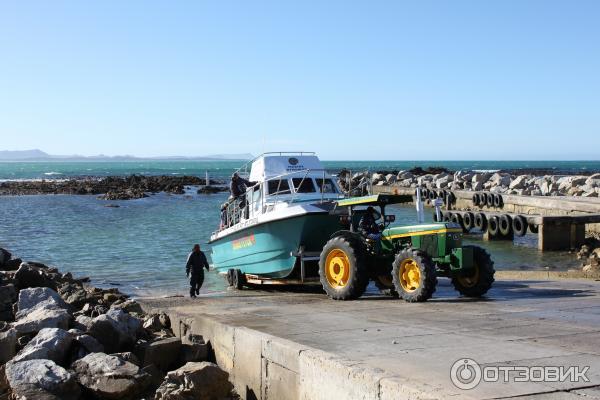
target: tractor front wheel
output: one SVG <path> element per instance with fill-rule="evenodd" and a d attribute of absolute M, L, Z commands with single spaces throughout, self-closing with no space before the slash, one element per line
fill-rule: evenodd
<path fill-rule="evenodd" d="M 320 281 L 325 291 L 330 298 L 337 300 L 348 300 L 355 299 L 361 296 L 365 291 L 369 281 L 369 277 L 366 265 L 366 253 L 363 243 L 358 239 L 354 239 L 347 237 L 338 236 L 331 239 L 324 246 L 320 256 L 319 269 Z"/>
<path fill-rule="evenodd" d="M 428 300 L 432 296 L 436 289 L 437 279 L 435 267 L 431 260 L 426 253 L 417 250 L 407 249 L 398 253 L 394 261 L 392 275 L 395 288 L 401 298 L 408 302 L 422 302 Z"/>
<path fill-rule="evenodd" d="M 473 248 L 473 270 L 467 275 L 459 273 L 453 275 L 451 278 L 452 283 L 457 291 L 463 295 L 469 297 L 481 297 L 490 289 L 494 281 L 494 264 L 488 252 L 484 249 L 478 246 L 464 246 Z"/>

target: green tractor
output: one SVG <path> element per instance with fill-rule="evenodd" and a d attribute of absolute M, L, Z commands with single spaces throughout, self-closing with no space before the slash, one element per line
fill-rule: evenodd
<path fill-rule="evenodd" d="M 345 199 L 337 202 L 336 211 L 348 229 L 336 231 L 322 249 L 319 262 L 319 273 L 321 284 L 330 298 L 338 300 L 356 299 L 363 294 L 370 280 L 384 293 L 403 299 L 408 302 L 420 302 L 428 300 L 436 290 L 438 276 L 448 277 L 457 291 L 466 297 L 480 297 L 488 291 L 494 281 L 494 267 L 489 253 L 479 246 L 462 246 L 462 228 L 454 223 L 448 222 L 396 227 L 388 227 L 395 219 L 395 215 L 386 215 L 386 205 L 404 203 L 412 200 L 411 196 L 381 194 Z M 360 219 L 365 213 L 365 206 L 379 207 L 381 222 L 381 240 L 370 240 L 357 232 Z"/>

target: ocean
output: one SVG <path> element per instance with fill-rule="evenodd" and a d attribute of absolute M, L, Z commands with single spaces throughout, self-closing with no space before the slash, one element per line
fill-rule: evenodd
<path fill-rule="evenodd" d="M 209 195 L 197 194 L 193 187 L 184 195 L 157 194 L 143 199 L 111 202 L 120 208 L 106 207 L 107 202 L 92 196 L 53 195 L 43 196 L 0 196 L 0 246 L 8 249 L 15 255 L 27 260 L 43 262 L 78 276 L 89 276 L 95 285 L 103 287 L 119 287 L 122 291 L 137 296 L 183 295 L 187 293 L 187 282 L 185 274 L 185 259 L 194 243 L 200 243 L 210 255 L 210 250 L 206 243 L 219 221 L 219 207 L 228 195 L 224 193 Z M 0 179 L 63 179 L 75 176 L 95 176 L 141 174 L 188 175 L 204 175 L 207 170 L 213 178 L 227 178 L 240 162 L 162 162 L 92 162 L 0 163 Z M 530 235 L 518 239 L 515 245 L 500 242 L 484 243 L 478 235 L 468 235 L 466 242 L 483 245 L 490 251 L 498 269 L 551 269 L 562 270 L 578 266 L 578 262 L 573 255 L 562 252 L 541 253 L 536 248 L 536 236 Z M 406 169 L 415 166 L 444 166 L 451 169 L 474 169 L 491 170 L 509 168 L 547 168 L 551 165 L 557 168 L 584 171 L 600 168 L 600 162 L 559 162 L 544 164 L 540 162 L 521 162 L 509 164 L 489 162 L 390 162 L 351 162 L 325 162 L 326 168 L 336 170 L 345 167 L 354 170 L 385 170 Z M 203 293 L 221 293 L 226 290 L 224 279 L 211 272 L 206 277 Z M 397 224 L 407 224 L 416 222 L 414 207 L 398 206 L 393 208 Z"/>

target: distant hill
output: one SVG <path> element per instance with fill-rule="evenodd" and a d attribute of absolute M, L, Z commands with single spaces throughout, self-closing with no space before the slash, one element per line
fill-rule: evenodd
<path fill-rule="evenodd" d="M 113 156 L 99 155 L 93 156 L 71 155 L 51 155 L 38 149 L 31 150 L 20 150 L 16 151 L 0 150 L 0 161 L 125 161 L 148 160 L 159 160 L 206 161 L 229 160 L 249 160 L 255 157 L 251 154 L 224 154 L 204 156 L 192 156 L 194 157 L 178 156 L 146 157 L 138 157 L 130 155 L 121 155 Z"/>

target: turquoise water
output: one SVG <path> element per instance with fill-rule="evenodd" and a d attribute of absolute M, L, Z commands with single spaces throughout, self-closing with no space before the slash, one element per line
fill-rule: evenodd
<path fill-rule="evenodd" d="M 230 176 L 232 172 L 244 163 L 239 161 L 148 161 L 108 162 L 54 162 L 0 162 L 0 180 L 15 179 L 53 179 L 87 175 L 99 176 L 139 174 L 152 175 L 196 175 L 203 176 L 208 171 L 213 178 L 224 178 Z M 482 170 L 512 169 L 519 168 L 552 169 L 558 173 L 574 173 L 595 171 L 600 171 L 600 161 L 324 161 L 325 168 L 336 170 L 343 168 L 348 168 L 352 170 L 400 170 L 415 167 L 441 166 L 453 170 L 469 169 Z"/>
<path fill-rule="evenodd" d="M 166 295 L 185 294 L 187 285 L 184 266 L 187 254 L 195 242 L 206 243 L 211 233 L 217 225 L 219 205 L 226 199 L 226 194 L 198 195 L 191 189 L 189 195 L 175 195 L 159 194 L 137 200 L 111 202 L 121 208 L 104 207 L 108 203 L 93 196 L 52 195 L 48 196 L 0 196 L 0 247 L 5 247 L 24 259 L 41 261 L 65 271 L 71 271 L 77 276 L 90 276 L 95 284 L 101 286 L 119 286 L 123 291 L 136 295 Z M 517 247 L 507 243 L 486 243 L 499 269 L 564 269 L 578 264 L 572 255 L 561 253 L 539 253 L 535 247 L 535 235 L 518 240 Z M 415 222 L 415 210 L 411 207 L 393 207 L 397 218 L 396 224 L 410 224 Z M 224 280 L 213 273 L 208 273 L 203 291 L 218 292 L 225 290 Z M 475 243 L 483 244 L 475 237 L 468 240 Z"/>

